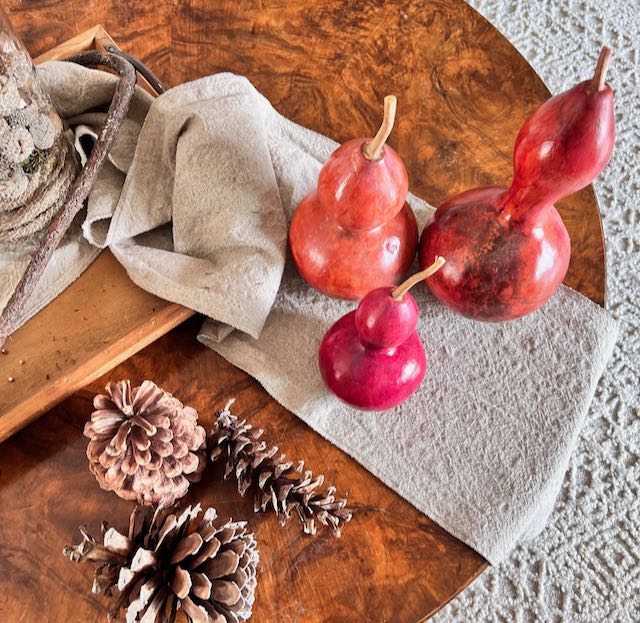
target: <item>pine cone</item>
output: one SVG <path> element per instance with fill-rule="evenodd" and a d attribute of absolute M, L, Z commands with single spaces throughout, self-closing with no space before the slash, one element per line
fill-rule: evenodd
<path fill-rule="evenodd" d="M 6 118 L 11 126 L 29 126 L 39 113 L 36 103 L 32 101 L 21 108 L 17 108 L 10 113 Z"/>
<path fill-rule="evenodd" d="M 23 87 L 31 76 L 34 70 L 31 59 L 25 51 L 17 47 L 11 41 L 7 46 L 6 41 L 0 42 L 0 66 L 2 73 L 11 77 L 16 83 L 18 87 Z"/>
<path fill-rule="evenodd" d="M 132 512 L 127 536 L 102 523 L 103 545 L 98 544 L 81 526 L 83 540 L 79 545 L 65 547 L 63 553 L 73 562 L 93 562 L 98 563 L 91 592 L 110 596 L 109 620 L 116 619 L 120 610 L 126 609 L 126 623 L 141 621 L 145 623 L 175 622 L 178 610 L 183 609 L 190 623 L 241 623 L 251 618 L 256 582 L 256 569 L 259 559 L 255 536 L 246 528 L 246 522 L 228 522 L 217 528 L 212 524 L 216 517 L 216 510 L 209 507 L 199 519 L 202 510 L 199 504 L 176 514 L 166 508 L 159 509 L 152 515 L 150 509 L 138 507 Z"/>
<path fill-rule="evenodd" d="M 28 159 L 34 148 L 33 140 L 31 135 L 25 127 L 17 126 L 12 128 L 3 135 L 3 141 L 0 147 L 0 155 L 9 162 L 18 164 Z"/>
<path fill-rule="evenodd" d="M 254 511 L 259 512 L 272 508 L 283 526 L 291 516 L 291 510 L 295 510 L 306 534 L 316 534 L 316 519 L 323 525 L 330 527 L 335 536 L 340 537 L 343 524 L 351 520 L 352 512 L 346 505 L 346 499 L 335 499 L 335 487 L 330 487 L 324 491 L 319 490 L 324 480 L 323 476 L 314 477 L 311 471 L 304 469 L 304 461 L 295 462 L 287 461 L 285 454 L 276 458 L 278 446 L 270 446 L 260 439 L 264 431 L 253 427 L 244 420 L 240 420 L 229 411 L 233 399 L 216 416 L 212 438 L 213 448 L 209 456 L 214 462 L 225 457 L 225 479 L 233 474 L 238 481 L 238 491 L 242 497 L 251 486 L 255 491 Z"/>
<path fill-rule="evenodd" d="M 0 158 L 0 201 L 6 201 L 15 199 L 24 193 L 27 189 L 29 183 L 29 179 L 25 172 L 20 166 L 7 162 Z"/>
<path fill-rule="evenodd" d="M 107 395 L 97 395 L 94 400 L 95 409 L 83 432 L 90 440 L 87 449 L 90 469 L 103 489 L 111 490 L 124 499 L 137 501 L 141 504 L 159 504 L 168 505 L 186 494 L 190 483 L 199 481 L 206 462 L 206 434 L 204 428 L 197 424 L 197 411 L 185 405 L 147 379 L 132 391 L 129 380 L 106 385 Z"/>

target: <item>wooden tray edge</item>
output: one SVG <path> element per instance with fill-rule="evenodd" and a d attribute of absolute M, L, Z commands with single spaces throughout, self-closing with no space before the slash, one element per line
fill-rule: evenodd
<path fill-rule="evenodd" d="M 193 315 L 194 311 L 178 304 L 158 299 L 159 303 L 154 312 L 142 321 L 129 326 L 102 350 L 92 354 L 79 365 L 65 369 L 64 374 L 39 387 L 34 391 L 29 391 L 24 399 L 0 412 L 0 443 L 84 386 L 107 372 Z M 105 29 L 99 24 L 58 45 L 34 59 L 36 64 L 52 60 L 60 60 L 86 50 L 103 49 L 109 44 L 119 47 Z M 8 345 L 13 337 L 30 330 L 39 319 L 41 311 L 30 319 L 9 338 Z M 138 82 L 153 95 L 157 95 L 147 81 L 138 75 Z M 93 265 L 63 292 L 61 296 L 76 285 L 91 269 Z M 51 310 L 51 306 L 56 304 L 56 298 L 41 310 Z M 131 289 L 141 291 L 134 283 L 129 281 Z M 112 255 L 107 261 L 117 262 Z M 111 253 L 106 249 L 100 256 Z M 21 390 L 17 382 L 15 391 Z M 157 298 L 147 293 L 149 298 Z"/>

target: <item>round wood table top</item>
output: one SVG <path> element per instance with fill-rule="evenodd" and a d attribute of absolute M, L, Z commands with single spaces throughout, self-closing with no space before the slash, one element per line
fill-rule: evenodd
<path fill-rule="evenodd" d="M 257 426 L 291 458 L 304 458 L 306 465 L 347 496 L 358 512 L 341 539 L 303 536 L 294 521 L 282 529 L 273 515 L 253 515 L 252 500 L 239 498 L 232 483 L 221 483 L 221 474 L 211 469 L 187 498 L 217 507 L 220 517 L 248 518 L 260 544 L 261 564 L 253 622 L 264 623 L 383 622 L 418 623 L 437 611 L 487 567 L 482 557 L 435 524 L 275 402 L 252 379 L 194 340 L 199 324 L 197 317 L 166 335 L 2 444 L 0 455 L 0 611 L 2 620 L 101 621 L 100 600 L 90 594 L 92 568 L 74 566 L 62 557 L 63 544 L 79 541 L 77 526 L 82 523 L 97 534 L 101 519 L 125 526 L 132 505 L 99 488 L 87 468 L 82 428 L 91 411 L 90 399 L 110 380 L 151 378 L 199 411 L 208 429 L 215 411 L 235 395 L 237 412 Z M 371 134 L 378 126 L 383 95 L 394 92 L 399 100 L 397 125 L 389 141 L 407 163 L 412 191 L 436 206 L 448 196 L 473 186 L 511 181 L 513 144 L 522 120 L 550 95 L 542 82 L 508 41 L 462 0 L 321 1 L 317 0 L 122 2 L 111 0 L 73 0 L 52 5 L 44 0 L 9 1 L 6 10 L 34 56 L 101 22 L 123 49 L 147 63 L 168 86 L 226 70 L 246 75 L 279 111 L 299 123 L 340 141 Z M 602 305 L 605 294 L 604 248 L 599 213 L 591 186 L 557 205 L 573 239 L 572 263 L 565 282 Z"/>

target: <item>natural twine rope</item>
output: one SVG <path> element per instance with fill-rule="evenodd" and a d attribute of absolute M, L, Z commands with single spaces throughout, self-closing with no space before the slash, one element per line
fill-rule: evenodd
<path fill-rule="evenodd" d="M 32 62 L 26 51 L 12 32 L 0 32 L 0 242 L 14 242 L 30 238 L 47 227 L 63 204 L 78 168 L 73 147 L 64 132 L 63 124 L 43 88 L 38 82 Z"/>
<path fill-rule="evenodd" d="M 11 242 L 30 237 L 44 229 L 50 222 L 61 206 L 67 194 L 69 187 L 77 172 L 78 166 L 73 148 L 65 134 L 61 134 L 46 155 L 46 159 L 40 165 L 36 171 L 28 176 L 29 180 L 26 189 L 17 197 L 4 196 L 0 187 L 0 242 Z"/>

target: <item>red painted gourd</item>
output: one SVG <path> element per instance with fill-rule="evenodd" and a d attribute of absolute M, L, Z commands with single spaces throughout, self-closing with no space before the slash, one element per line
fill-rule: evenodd
<path fill-rule="evenodd" d="M 436 255 L 446 258 L 446 266 L 426 281 L 427 285 L 440 301 L 454 310 L 472 319 L 488 321 L 503 321 L 518 318 L 534 311 L 548 301 L 564 279 L 570 261 L 570 239 L 564 224 L 553 203 L 587 185 L 603 170 L 611 155 L 614 143 L 613 91 L 604 81 L 611 54 L 605 47 L 600 56 L 594 77 L 547 101 L 528 118 L 519 132 L 514 149 L 514 178 L 510 188 L 495 186 L 478 188 L 461 193 L 442 204 L 423 231 L 420 243 L 419 257 L 421 266 L 429 265 Z"/>
<path fill-rule="evenodd" d="M 437 257 L 432 266 L 414 275 L 398 287 L 390 286 L 376 288 L 364 296 L 355 311 L 350 312 L 341 318 L 328 330 L 321 343 L 319 351 L 319 368 L 327 388 L 349 405 L 365 410 L 386 410 L 399 405 L 415 392 L 422 382 L 427 367 L 424 347 L 416 329 L 418 321 L 418 308 L 413 297 L 408 291 L 412 286 L 440 269 L 445 261 Z"/>
<path fill-rule="evenodd" d="M 305 197 L 295 210 L 290 227 L 289 240 L 293 258 L 299 273 L 312 287 L 331 297 L 358 300 L 375 287 L 398 283 L 410 267 L 417 249 L 418 233 L 415 217 L 406 200 L 408 189 L 408 174 L 402 161 L 395 151 L 385 143 L 392 129 L 395 117 L 396 99 L 393 95 L 384 99 L 384 121 L 374 139 L 360 138 L 346 142 L 333 152 L 319 174 L 317 189 Z"/>

